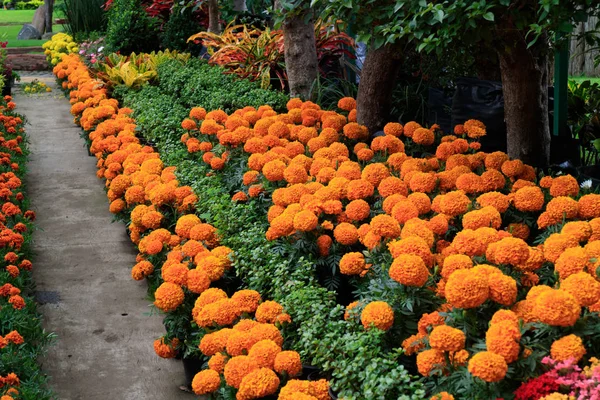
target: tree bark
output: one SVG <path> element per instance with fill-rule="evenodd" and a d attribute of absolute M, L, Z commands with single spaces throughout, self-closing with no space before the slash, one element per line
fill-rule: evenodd
<path fill-rule="evenodd" d="M 389 120 L 389 115 L 392 104 L 392 96 L 395 84 L 400 67 L 401 52 L 399 45 L 387 44 L 377 49 L 370 48 L 367 52 L 360 77 L 357 99 L 357 122 L 367 127 L 371 135 L 382 129 Z"/>
<path fill-rule="evenodd" d="M 54 0 L 44 0 L 45 6 L 46 4 L 45 26 L 45 33 L 52 32 L 53 18 L 53 12 Z"/>
<path fill-rule="evenodd" d="M 305 23 L 305 18 L 307 11 L 312 13 L 312 9 L 286 18 L 283 24 L 284 40 L 284 55 L 288 81 L 291 97 L 299 97 L 303 99 L 308 99 L 313 85 L 317 78 L 318 72 L 318 65 L 315 36 L 314 31 L 314 25 L 312 17 Z"/>
<path fill-rule="evenodd" d="M 525 32 L 512 30 L 508 37 L 503 37 L 504 45 L 498 51 L 500 62 L 503 89 L 505 117 L 507 129 L 507 145 L 508 155 L 536 167 L 545 167 L 549 165 L 550 157 L 550 146 L 551 142 L 548 113 L 548 94 L 547 85 L 549 44 L 545 35 L 539 38 L 536 43 L 528 49 L 525 39 Z"/>
<path fill-rule="evenodd" d="M 209 0 L 208 3 L 209 19 L 209 23 L 208 32 L 219 34 L 221 33 L 219 18 L 219 11 L 218 0 Z"/>

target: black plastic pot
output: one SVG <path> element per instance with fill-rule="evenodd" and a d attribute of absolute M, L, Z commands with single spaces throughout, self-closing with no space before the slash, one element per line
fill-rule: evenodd
<path fill-rule="evenodd" d="M 299 378 L 297 379 L 304 380 L 309 380 L 309 376 L 320 372 L 320 369 L 317 367 L 309 365 L 303 365 L 302 368 L 302 372 Z"/>
<path fill-rule="evenodd" d="M 14 78 L 11 77 L 11 79 L 7 79 L 5 80 L 5 84 L 2 90 L 2 96 L 8 96 L 12 95 L 12 87 L 14 84 Z M 1 74 L 0 77 L 4 79 L 4 78 Z"/>
<path fill-rule="evenodd" d="M 202 370 L 203 362 L 200 358 L 196 357 L 190 357 L 184 358 L 182 360 L 184 368 L 186 385 L 191 388 L 192 381 L 196 374 Z"/>
<path fill-rule="evenodd" d="M 331 389 L 331 387 L 328 388 L 329 395 L 333 400 L 337 400 L 338 398 L 337 394 Z"/>

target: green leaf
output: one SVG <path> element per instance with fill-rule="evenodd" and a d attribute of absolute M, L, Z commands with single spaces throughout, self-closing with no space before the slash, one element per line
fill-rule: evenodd
<path fill-rule="evenodd" d="M 494 21 L 494 14 L 492 12 L 488 12 L 483 15 L 483 18 L 488 21 Z"/>
<path fill-rule="evenodd" d="M 559 24 L 558 29 L 560 32 L 569 33 L 573 32 L 574 28 L 574 26 L 568 21 L 564 21 Z"/>
<path fill-rule="evenodd" d="M 435 11 L 435 19 L 439 21 L 440 22 L 442 22 L 444 18 L 445 14 L 443 10 L 439 9 Z"/>

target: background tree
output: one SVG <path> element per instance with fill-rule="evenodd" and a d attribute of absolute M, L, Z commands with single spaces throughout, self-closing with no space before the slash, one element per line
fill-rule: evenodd
<path fill-rule="evenodd" d="M 219 18 L 219 7 L 218 0 L 208 0 L 209 24 L 208 28 L 208 32 L 219 34 L 221 30 Z"/>
<path fill-rule="evenodd" d="M 51 32 L 52 32 L 53 18 L 53 16 L 54 0 L 44 0 L 44 3 L 46 7 L 45 16 L 45 29 L 46 33 Z"/>
<path fill-rule="evenodd" d="M 397 24 L 405 23 L 411 8 L 408 1 L 346 0 L 329 0 L 324 2 L 324 17 L 337 19 L 347 23 L 352 20 L 352 27 L 356 34 L 357 42 L 367 43 L 367 52 L 360 76 L 360 81 L 357 98 L 357 119 L 359 123 L 365 125 L 371 133 L 381 130 L 388 121 L 392 104 L 392 96 L 398 72 L 403 61 L 403 54 L 408 47 L 412 45 L 407 37 L 398 35 L 392 36 L 387 32 Z"/>
<path fill-rule="evenodd" d="M 282 25 L 284 36 L 284 53 L 286 69 L 290 93 L 291 97 L 309 98 L 311 90 L 317 78 L 318 72 L 318 63 L 315 39 L 314 17 L 315 13 L 308 0 L 279 0 L 276 6 L 278 23 Z"/>
<path fill-rule="evenodd" d="M 592 14 L 599 14 L 600 3 L 595 0 L 438 0 L 434 1 L 398 0 L 393 2 L 370 0 L 331 0 L 326 3 L 326 13 L 346 21 L 355 16 L 358 40 L 368 42 L 370 47 L 362 74 L 357 103 L 358 120 L 372 131 L 380 128 L 388 112 L 387 87 L 393 84 L 393 63 L 385 64 L 385 55 L 396 54 L 391 50 L 381 51 L 392 46 L 414 46 L 420 51 L 434 52 L 440 55 L 449 44 L 477 45 L 494 50 L 498 55 L 503 86 L 507 132 L 507 146 L 509 155 L 536 166 L 548 166 L 550 153 L 550 134 L 548 116 L 548 97 L 547 88 L 549 69 L 549 58 L 554 46 L 561 44 L 555 41 L 556 33 L 561 33 L 564 41 L 573 30 L 574 24 Z M 369 75 L 382 73 L 387 66 L 386 79 L 373 79 Z M 370 64 L 369 58 L 380 60 Z M 375 98 L 371 98 L 373 93 L 378 93 Z"/>

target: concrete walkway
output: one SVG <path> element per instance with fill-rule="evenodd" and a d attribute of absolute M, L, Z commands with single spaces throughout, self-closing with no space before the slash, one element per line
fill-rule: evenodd
<path fill-rule="evenodd" d="M 121 222 L 113 224 L 102 182 L 96 178 L 95 158 L 88 156 L 80 136 L 80 129 L 73 124 L 69 104 L 56 87 L 51 75 L 23 75 L 24 83 L 35 78 L 52 85 L 53 92 L 40 95 L 26 95 L 16 92 L 17 110 L 26 116 L 29 123 L 26 127 L 31 143 L 31 160 L 28 165 L 27 191 L 37 215 L 38 230 L 34 236 L 34 274 L 46 330 L 56 333 L 57 339 L 43 361 L 43 369 L 50 377 L 50 383 L 60 400 L 98 400 L 102 399 L 145 400 L 189 399 L 194 397 L 177 390 L 185 378 L 181 361 L 160 359 L 153 351 L 153 341 L 164 333 L 161 315 L 149 316 L 149 302 L 146 298 L 146 283 L 133 281 L 130 275 L 136 254 Z"/>

